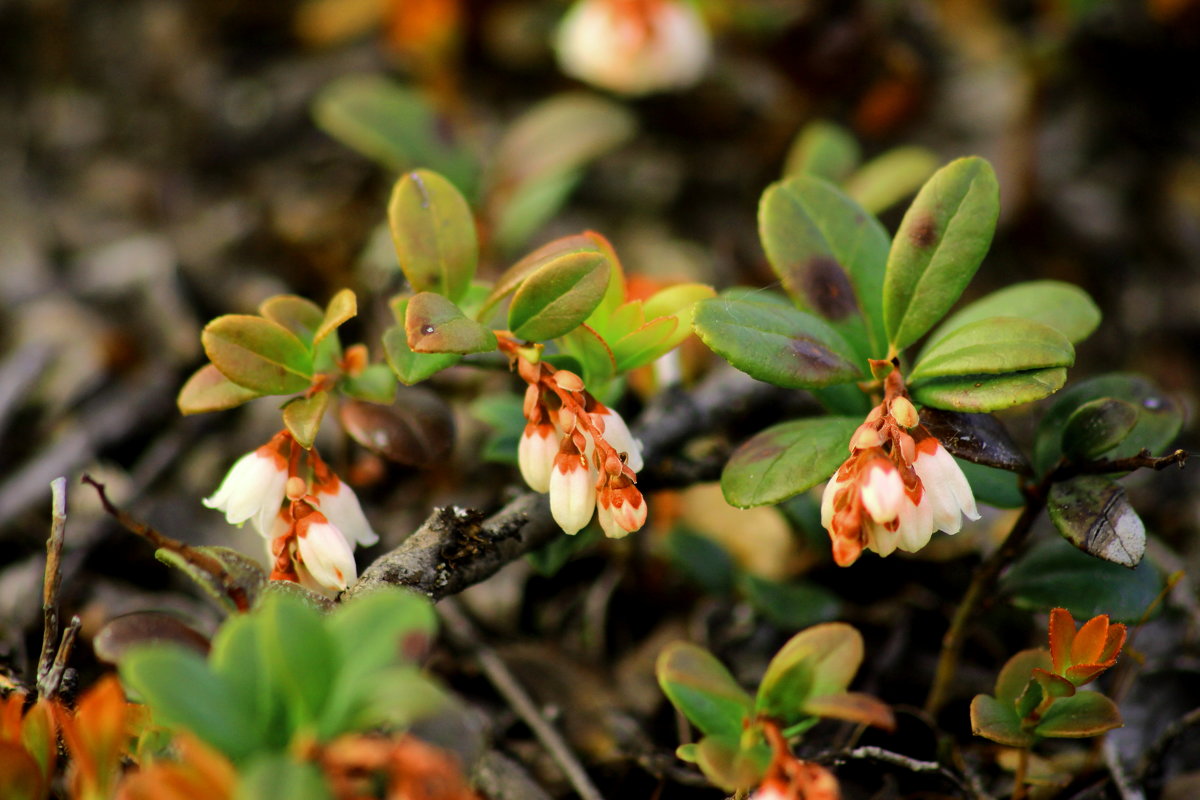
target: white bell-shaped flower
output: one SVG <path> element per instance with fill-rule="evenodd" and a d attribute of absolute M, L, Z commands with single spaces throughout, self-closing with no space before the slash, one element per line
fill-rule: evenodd
<path fill-rule="evenodd" d="M 345 482 L 333 475 L 333 480 L 324 482 L 316 488 L 315 497 L 319 504 L 321 511 L 330 523 L 338 529 L 353 546 L 357 544 L 366 547 L 373 545 L 378 542 L 379 537 L 373 530 L 362 509 L 356 494 Z"/>
<path fill-rule="evenodd" d="M 314 510 L 296 523 L 300 562 L 320 590 L 330 593 L 344 590 L 357 578 L 356 567 L 351 547 L 343 533 L 328 521 L 321 512 Z"/>
<path fill-rule="evenodd" d="M 561 437 L 554 425 L 547 423 L 528 423 L 518 446 L 518 463 L 522 476 L 531 489 L 544 494 L 549 491 L 553 466 L 561 443 Z"/>
<path fill-rule="evenodd" d="M 262 536 L 269 536 L 275 519 L 285 498 L 285 489 L 288 479 L 287 460 L 269 444 L 239 458 L 231 468 L 214 494 L 201 502 L 207 507 L 224 512 L 228 522 L 240 526 L 249 519 Z"/>

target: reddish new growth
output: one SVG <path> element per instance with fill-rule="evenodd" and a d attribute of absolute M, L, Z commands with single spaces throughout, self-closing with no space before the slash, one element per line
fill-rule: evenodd
<path fill-rule="evenodd" d="M 606 536 L 618 538 L 641 528 L 647 518 L 647 504 L 635 485 L 638 471 L 643 467 L 640 444 L 633 438 L 621 417 L 590 395 L 579 376 L 541 361 L 538 349 L 525 347 L 504 333 L 498 334 L 499 345 L 527 385 L 523 410 L 527 423 L 519 448 L 519 463 L 523 477 L 534 491 L 549 492 L 552 515 L 565 533 L 574 534 L 587 525 L 595 509 Z"/>
<path fill-rule="evenodd" d="M 866 548 L 885 556 L 898 548 L 912 553 L 927 545 L 935 528 L 952 535 L 961 529 L 963 513 L 970 519 L 979 519 L 971 489 L 958 465 L 937 439 L 922 426 L 899 371 L 886 362 L 872 362 L 875 370 L 891 369 L 884 380 L 885 398 L 872 410 L 850 440 L 850 455 L 827 485 L 822 502 L 822 522 L 831 536 L 834 560 L 841 566 L 852 565 Z"/>
<path fill-rule="evenodd" d="M 839 783 L 830 771 L 818 764 L 797 759 L 792 753 L 779 727 L 772 720 L 762 722 L 764 733 L 773 751 L 773 757 L 762 783 L 752 796 L 750 800 L 841 800 Z"/>
<path fill-rule="evenodd" d="M 1054 673 L 1068 680 L 1076 687 L 1089 683 L 1114 664 L 1126 640 L 1126 626 L 1122 624 L 1110 624 L 1108 615 L 1098 615 L 1087 622 L 1076 632 L 1074 619 L 1068 609 L 1056 608 L 1051 611 L 1049 626 L 1049 646 Z"/>

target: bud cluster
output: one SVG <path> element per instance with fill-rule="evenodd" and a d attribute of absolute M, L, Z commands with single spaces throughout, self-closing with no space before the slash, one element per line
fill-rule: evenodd
<path fill-rule="evenodd" d="M 897 549 L 914 552 L 927 545 L 935 529 L 952 535 L 961 529 L 963 514 L 972 520 L 979 518 L 971 488 L 958 465 L 940 442 L 921 425 L 916 409 L 909 400 L 899 370 L 891 370 L 884 380 L 885 396 L 851 437 L 850 455 L 826 486 L 822 501 L 822 524 L 830 532 L 835 562 L 843 567 L 852 564 L 866 548 L 885 556 Z"/>
<path fill-rule="evenodd" d="M 579 375 L 527 357 L 508 340 L 500 339 L 527 385 L 523 409 L 527 423 L 518 448 L 519 468 L 528 485 L 537 492 L 549 492 L 552 517 L 567 534 L 575 534 L 589 523 L 594 511 L 606 536 L 618 539 L 643 527 L 647 516 L 647 503 L 635 485 L 638 471 L 643 467 L 640 443 L 634 439 L 621 416 L 588 394 Z"/>
<path fill-rule="evenodd" d="M 249 520 L 266 541 L 272 569 L 270 579 L 295 581 L 313 590 L 330 593 L 346 589 L 357 577 L 353 551 L 356 545 L 370 546 L 378 541 L 353 491 L 322 460 L 315 448 L 304 450 L 285 429 L 267 443 L 236 461 L 215 493 L 203 501 L 207 507 L 223 511 L 231 524 L 241 525 Z"/>

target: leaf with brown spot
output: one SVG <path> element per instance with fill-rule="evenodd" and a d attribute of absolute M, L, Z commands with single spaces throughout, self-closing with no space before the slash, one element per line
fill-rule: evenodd
<path fill-rule="evenodd" d="M 494 350 L 497 345 L 495 335 L 484 326 L 469 318 L 448 298 L 432 292 L 421 292 L 410 299 L 407 306 L 405 329 L 409 347 L 416 353 L 449 353 L 466 354 Z"/>

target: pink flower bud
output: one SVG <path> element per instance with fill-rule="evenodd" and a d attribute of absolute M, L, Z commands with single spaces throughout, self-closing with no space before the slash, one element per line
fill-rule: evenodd
<path fill-rule="evenodd" d="M 898 516 L 904 495 L 903 482 L 896 467 L 887 458 L 879 457 L 869 462 L 866 468 L 865 478 L 860 484 L 860 494 L 863 506 L 874 521 L 880 523 L 890 522 Z"/>
<path fill-rule="evenodd" d="M 644 525 L 647 518 L 648 507 L 641 493 L 633 485 L 626 485 L 620 488 L 605 486 L 598 492 L 597 509 L 597 518 L 606 536 L 610 538 L 621 538 L 639 529 Z"/>

